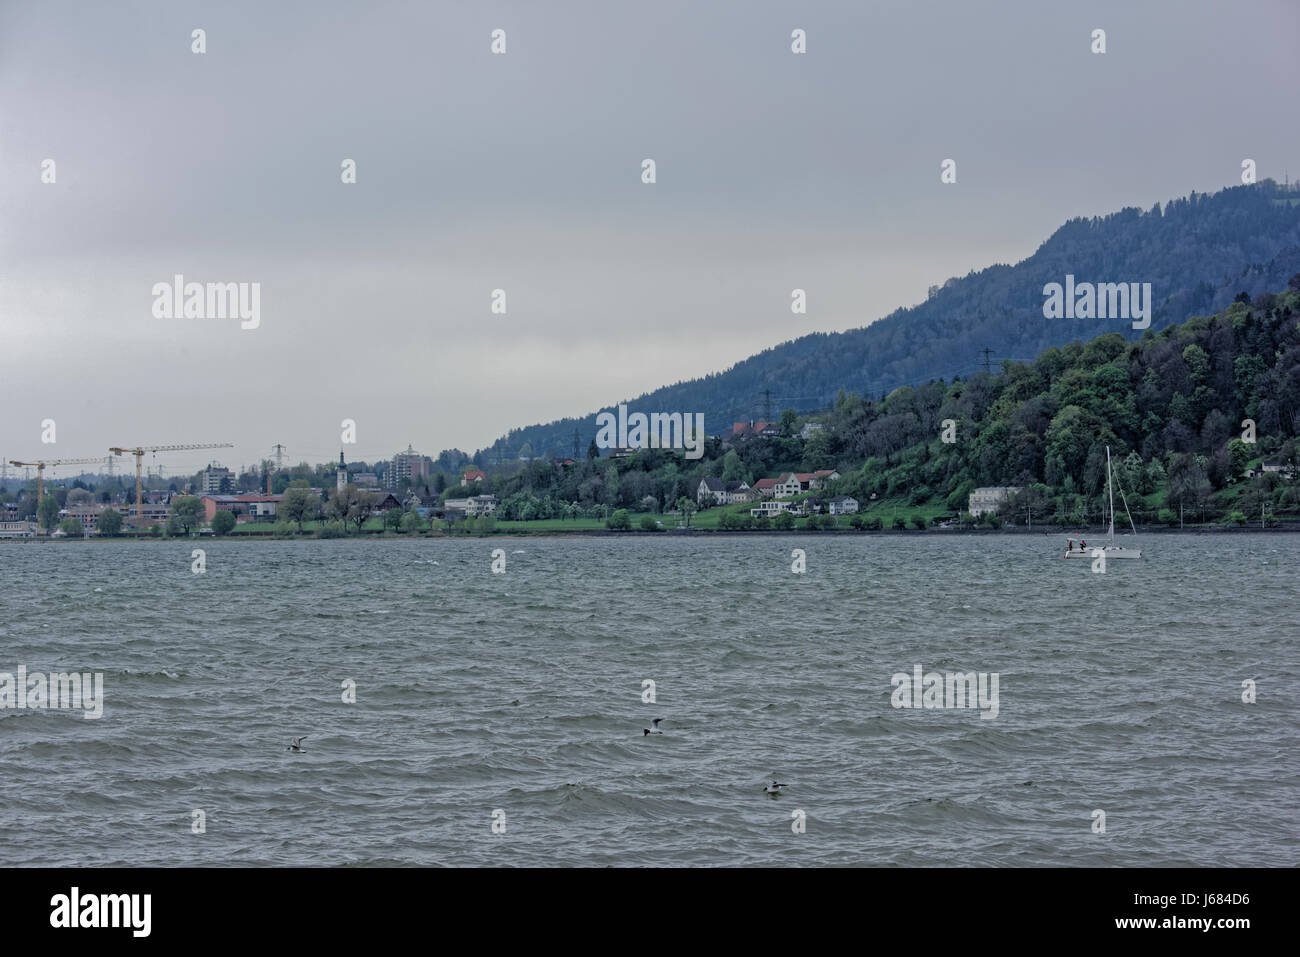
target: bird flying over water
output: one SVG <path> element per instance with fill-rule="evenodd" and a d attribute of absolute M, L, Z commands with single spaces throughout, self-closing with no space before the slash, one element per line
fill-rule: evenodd
<path fill-rule="evenodd" d="M 305 751 L 301 745 L 306 736 L 302 736 L 291 739 L 292 742 L 290 746 L 286 747 L 286 751 L 297 753 L 305 753 Z"/>
<path fill-rule="evenodd" d="M 653 729 L 643 729 L 643 737 L 652 734 L 664 734 L 659 728 L 660 722 L 665 719 L 657 718 L 652 720 Z"/>
<path fill-rule="evenodd" d="M 771 783 L 764 788 L 764 792 L 770 794 L 775 795 L 781 793 L 781 789 L 787 786 L 786 784 L 780 783 L 774 779 Z"/>

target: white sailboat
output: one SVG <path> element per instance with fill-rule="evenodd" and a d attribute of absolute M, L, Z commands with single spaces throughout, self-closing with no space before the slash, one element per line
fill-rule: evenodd
<path fill-rule="evenodd" d="M 1109 524 L 1106 544 L 1101 546 L 1088 546 L 1085 539 L 1081 539 L 1077 548 L 1073 538 L 1068 540 L 1067 551 L 1062 557 L 1068 559 L 1091 559 L 1099 548 L 1107 560 L 1116 559 L 1141 559 L 1141 549 L 1116 544 L 1114 530 L 1113 471 L 1109 446 L 1107 446 L 1107 481 L 1109 505 Z M 1121 488 L 1121 495 L 1134 537 L 1137 533 L 1127 506 L 1126 499 Z"/>

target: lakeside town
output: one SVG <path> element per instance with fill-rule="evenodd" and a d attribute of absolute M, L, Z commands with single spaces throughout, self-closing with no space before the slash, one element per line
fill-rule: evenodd
<path fill-rule="evenodd" d="M 699 412 L 691 449 L 621 432 L 616 447 L 598 430 L 582 455 L 583 430 L 574 426 L 570 448 L 535 448 L 519 431 L 472 456 L 454 448 L 430 457 L 409 446 L 386 459 L 286 464 L 283 444 L 256 465 L 232 470 L 214 461 L 195 474 L 164 477 L 157 455 L 234 447 L 228 444 L 109 447 L 109 458 L 6 459 L 0 474 L 0 537 L 11 539 L 217 535 L 338 537 L 357 534 L 716 530 L 723 531 L 1044 527 L 1065 530 L 1101 527 L 1122 510 L 1133 528 L 1300 528 L 1300 272 L 1279 293 L 1242 293 L 1222 310 L 1128 340 L 1117 332 L 1051 347 L 1031 362 L 1008 359 L 975 374 L 900 386 L 875 398 L 841 389 L 828 407 L 804 413 L 788 407 L 707 435 Z M 625 421 L 653 419 L 686 419 L 654 408 L 634 411 Z M 134 457 L 135 481 L 113 473 L 125 456 Z M 101 463 L 104 469 L 56 478 L 61 469 Z"/>
<path fill-rule="evenodd" d="M 101 537 L 183 537 L 203 535 L 279 538 L 303 535 L 326 538 L 360 534 L 439 535 L 504 532 L 686 531 L 991 529 L 1033 527 L 1037 504 L 1039 527 L 1084 528 L 1102 518 L 1080 495 L 1077 514 L 1055 512 L 1043 502 L 1042 487 L 1009 485 L 959 487 L 938 505 L 910 490 L 900 496 L 890 485 L 869 491 L 834 467 L 780 472 L 748 480 L 742 463 L 758 449 L 798 448 L 801 454 L 826 442 L 831 416 L 799 417 L 788 411 L 779 421 L 734 422 L 728 434 L 707 438 L 709 454 L 693 473 L 664 460 L 673 450 L 619 447 L 602 456 L 593 441 L 586 458 L 525 456 L 480 467 L 464 454 L 451 449 L 434 458 L 409 447 L 385 460 L 349 462 L 341 451 L 337 463 L 287 466 L 266 458 L 257 467 L 232 470 L 214 461 L 196 474 L 163 479 L 160 471 L 141 475 L 138 487 L 114 474 L 84 472 L 73 478 L 14 482 L 6 474 L 0 504 L 0 539 L 71 539 Z M 1288 524 L 1263 504 L 1256 523 L 1236 509 L 1225 520 L 1207 522 L 1203 507 L 1196 515 L 1147 508 L 1148 498 L 1169 499 L 1168 489 L 1155 489 L 1152 479 L 1161 472 L 1132 453 L 1120 465 L 1144 525 L 1187 527 L 1281 527 Z M 1292 489 L 1297 470 L 1293 462 L 1263 460 L 1243 465 L 1241 479 L 1275 489 Z M 636 494 L 641 475 L 666 466 L 676 475 L 668 495 Z M 534 494 L 539 487 L 576 483 L 576 493 L 569 501 Z"/>

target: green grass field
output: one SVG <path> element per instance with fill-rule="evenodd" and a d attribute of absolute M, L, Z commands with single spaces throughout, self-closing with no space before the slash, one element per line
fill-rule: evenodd
<path fill-rule="evenodd" d="M 553 519 L 526 521 L 509 520 L 495 522 L 496 531 L 504 533 L 535 532 L 559 532 L 601 530 L 605 528 L 605 520 L 593 518 L 575 518 L 573 519 Z M 633 521 L 634 527 L 639 521 L 639 515 Z"/>

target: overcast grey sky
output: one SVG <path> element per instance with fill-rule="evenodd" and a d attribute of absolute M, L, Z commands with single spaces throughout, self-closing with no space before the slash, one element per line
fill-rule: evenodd
<path fill-rule="evenodd" d="M 590 412 L 671 382 L 707 374 L 799 334 L 855 328 L 924 298 L 928 283 L 1029 255 L 1063 220 L 1239 184 L 1242 158 L 1254 158 L 1260 178 L 1299 175 L 1300 5 L 1291 0 L 1140 2 L 708 2 L 174 2 L 34 4 L 0 0 L 0 453 L 6 458 L 92 457 L 114 444 L 234 441 L 237 449 L 159 457 L 170 471 L 256 462 L 282 441 L 292 460 L 336 458 L 343 418 L 358 422 L 348 459 L 381 459 L 410 444 L 430 455 L 453 445 L 472 452 L 511 428 Z M 261 326 L 243 331 L 237 320 L 154 318 L 152 287 L 180 272 L 189 281 L 260 282 Z M 808 290 L 809 315 L 790 314 L 790 290 Z M 508 314 L 490 314 L 492 289 L 506 290 Z M 957 184 L 940 183 L 940 162 L 957 160 Z M 41 420 L 57 421 L 57 444 L 41 444 Z M 791 53 L 792 29 L 807 31 L 807 54 Z M 506 30 L 507 54 L 491 54 L 491 31 Z M 357 161 L 357 184 L 339 181 L 344 158 Z M 655 159 L 658 183 L 641 183 L 641 161 Z M 1090 52 L 1092 29 L 1106 30 L 1106 54 Z M 191 53 L 193 29 L 206 30 L 206 53 Z M 56 183 L 41 183 L 44 159 L 56 161 Z"/>

